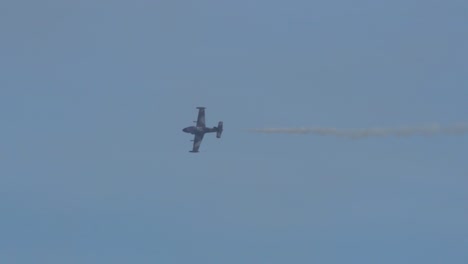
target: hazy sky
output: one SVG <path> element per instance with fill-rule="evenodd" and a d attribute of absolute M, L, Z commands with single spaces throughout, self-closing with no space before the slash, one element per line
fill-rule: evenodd
<path fill-rule="evenodd" d="M 351 139 L 313 135 L 254 134 L 247 131 L 252 128 L 286 127 L 328 127 L 343 129 L 441 124 L 446 125 L 468 121 L 468 2 L 460 0 L 424 0 L 244 1 L 152 1 L 68 0 L 24 1 L 2 0 L 0 4 L 0 263 L 275 263 L 409 263 L 468 263 L 468 135 L 445 135 Z M 207 134 L 198 154 L 190 154 L 192 137 L 180 130 L 196 119 L 196 106 L 205 106 L 208 126 L 224 120 L 225 131 L 221 140 Z"/>

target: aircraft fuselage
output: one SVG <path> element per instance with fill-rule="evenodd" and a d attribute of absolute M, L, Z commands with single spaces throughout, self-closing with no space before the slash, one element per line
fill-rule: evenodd
<path fill-rule="evenodd" d="M 190 126 L 185 128 L 182 131 L 186 133 L 194 134 L 202 134 L 216 132 L 218 131 L 216 127 L 211 128 L 205 127 Z"/>

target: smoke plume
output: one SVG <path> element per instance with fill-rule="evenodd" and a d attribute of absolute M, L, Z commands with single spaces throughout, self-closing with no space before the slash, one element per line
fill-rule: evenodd
<path fill-rule="evenodd" d="M 311 128 L 264 128 L 250 129 L 251 132 L 269 134 L 311 134 L 325 136 L 331 136 L 355 139 L 373 137 L 387 137 L 392 136 L 397 137 L 420 136 L 427 136 L 443 134 L 464 134 L 468 133 L 468 124 L 463 123 L 458 124 L 443 126 L 436 124 L 425 126 L 413 126 L 394 128 L 375 128 L 353 129 L 343 129 L 319 127 Z"/>

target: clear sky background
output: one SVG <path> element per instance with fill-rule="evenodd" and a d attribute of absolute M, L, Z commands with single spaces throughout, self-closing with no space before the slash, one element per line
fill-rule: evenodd
<path fill-rule="evenodd" d="M 354 0 L 317 0 L 160 1 L 72 0 L 24 1 L 2 0 L 0 4 L 0 263 L 360 263 L 468 263 L 468 135 L 447 135 L 404 137 L 380 137 L 357 140 L 311 135 L 269 135 L 249 133 L 246 129 L 268 127 L 333 127 L 342 129 L 430 124 L 435 122 L 442 125 L 468 121 L 468 2 L 463 0 Z M 191 136 L 180 131 L 197 117 L 196 106 L 207 106 L 207 124 L 211 126 L 223 119 L 226 129 L 220 141 L 212 134 L 206 136 L 198 154 L 191 154 Z"/>

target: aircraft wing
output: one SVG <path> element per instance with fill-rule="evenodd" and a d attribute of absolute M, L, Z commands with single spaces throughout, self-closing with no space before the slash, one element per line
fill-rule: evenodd
<path fill-rule="evenodd" d="M 195 134 L 194 141 L 193 139 L 194 144 L 193 142 L 193 147 L 192 151 L 189 152 L 198 152 L 200 146 L 204 136 L 204 134 Z"/>
<path fill-rule="evenodd" d="M 205 107 L 197 107 L 198 111 L 199 109 L 198 115 L 197 122 L 196 126 L 199 127 L 205 127 Z"/>

